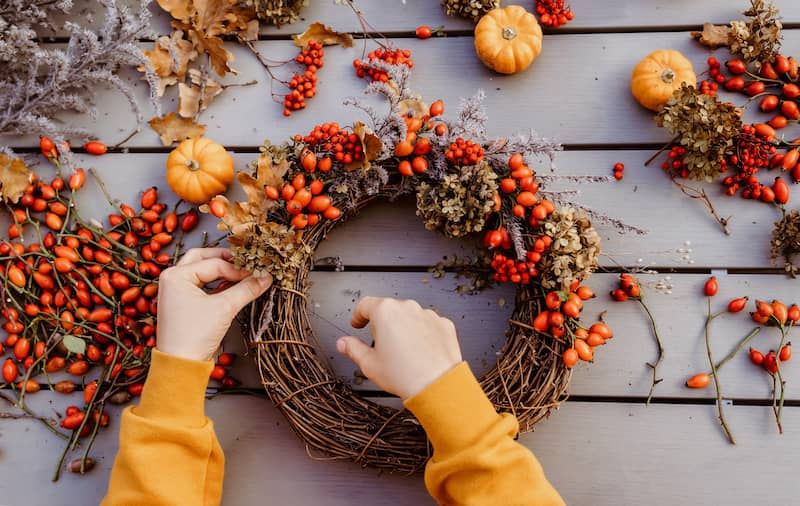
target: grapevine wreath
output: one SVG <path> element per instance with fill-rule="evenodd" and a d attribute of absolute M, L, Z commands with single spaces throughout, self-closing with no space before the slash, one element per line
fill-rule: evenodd
<path fill-rule="evenodd" d="M 357 121 L 350 129 L 328 122 L 281 144 L 264 143 L 250 169 L 236 176 L 248 199 L 236 202 L 219 195 L 200 208 L 220 218 L 220 230 L 226 231 L 236 266 L 274 277 L 273 287 L 239 315 L 268 395 L 309 449 L 387 470 L 410 473 L 421 470 L 431 451 L 423 429 L 410 413 L 373 403 L 352 391 L 349 385 L 336 378 L 317 352 L 315 335 L 309 320 L 307 291 L 316 247 L 337 224 L 376 202 L 416 194 L 417 214 L 427 227 L 452 238 L 466 236 L 483 237 L 483 262 L 472 288 L 508 281 L 517 284 L 516 304 L 506 342 L 494 367 L 481 378 L 481 385 L 498 410 L 516 414 L 525 433 L 562 401 L 570 379 L 570 368 L 580 359 L 591 360 L 593 349 L 612 334 L 601 321 L 585 329 L 579 322 L 582 301 L 594 295 L 579 284 L 595 270 L 601 241 L 590 220 L 591 212 L 574 204 L 575 192 L 550 192 L 545 185 L 559 177 L 536 175 L 528 164 L 545 157 L 551 161 L 558 146 L 531 133 L 491 141 L 486 137 L 482 95 L 464 101 L 455 121 L 442 120 L 443 102 L 427 105 L 407 87 L 410 66 L 371 60 L 365 76 L 386 75 L 368 84 L 367 93 L 384 96 L 390 109 L 384 116 L 362 100 L 352 99 L 347 102 L 365 112 L 372 126 Z"/>

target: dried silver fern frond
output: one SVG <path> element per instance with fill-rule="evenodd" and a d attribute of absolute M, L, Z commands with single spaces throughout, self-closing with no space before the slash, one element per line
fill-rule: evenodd
<path fill-rule="evenodd" d="M 40 44 L 35 31 L 36 24 L 10 25 L 0 36 L 0 65 L 6 70 L 0 78 L 0 135 L 17 135 L 36 134 L 52 136 L 57 142 L 71 135 L 85 139 L 91 136 L 87 130 L 57 121 L 58 115 L 71 111 L 92 115 L 96 115 L 93 99 L 98 86 L 110 86 L 126 97 L 136 117 L 138 130 L 144 118 L 131 87 L 116 74 L 120 68 L 141 65 L 147 69 L 146 77 L 151 89 L 151 101 L 156 114 L 160 114 L 160 106 L 156 98 L 158 78 L 153 71 L 152 66 L 136 43 L 138 39 L 151 36 L 148 5 L 151 0 L 141 0 L 137 13 L 113 0 L 101 0 L 101 4 L 105 10 L 104 24 L 95 32 L 71 21 L 62 25 L 70 37 L 64 49 Z M 68 7 L 70 2 L 59 2 L 61 7 Z"/>

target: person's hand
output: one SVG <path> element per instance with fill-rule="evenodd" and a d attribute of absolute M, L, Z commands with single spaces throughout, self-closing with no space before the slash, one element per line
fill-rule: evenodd
<path fill-rule="evenodd" d="M 352 316 L 351 325 L 355 328 L 362 328 L 371 323 L 371 331 L 375 340 L 373 348 L 354 336 L 342 336 L 337 342 L 337 350 L 355 362 L 367 377 L 387 392 L 397 395 L 404 400 L 418 393 L 462 361 L 454 324 L 449 320 L 439 316 L 432 310 L 424 310 L 416 301 L 385 298 L 365 297 L 359 301 Z"/>
<path fill-rule="evenodd" d="M 159 277 L 158 306 L 157 349 L 162 352 L 184 358 L 203 361 L 211 359 L 237 313 L 247 304 L 263 293 L 271 285 L 272 277 L 256 278 L 249 273 L 236 268 L 229 262 L 232 253 L 224 248 L 190 249 L 175 266 L 164 271 Z M 219 279 L 236 284 L 216 293 L 207 293 L 202 287 Z"/>

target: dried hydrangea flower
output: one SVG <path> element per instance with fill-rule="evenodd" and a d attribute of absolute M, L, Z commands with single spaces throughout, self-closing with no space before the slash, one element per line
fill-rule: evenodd
<path fill-rule="evenodd" d="M 729 155 L 734 153 L 736 135 L 741 134 L 742 126 L 739 109 L 729 103 L 724 103 L 714 96 L 707 95 L 684 83 L 656 116 L 657 123 L 677 138 L 676 142 L 687 150 L 683 159 L 689 172 L 688 177 L 695 180 L 712 181 L 720 175 L 721 162 Z"/>
<path fill-rule="evenodd" d="M 734 54 L 741 54 L 746 61 L 760 62 L 765 61 L 771 61 L 779 54 L 782 37 L 782 24 L 778 17 L 779 11 L 772 3 L 761 0 L 751 0 L 751 8 L 742 13 L 751 18 L 749 22 L 739 21 L 730 22 L 729 43 L 730 50 Z"/>
<path fill-rule="evenodd" d="M 489 164 L 482 162 L 476 165 L 462 167 L 460 172 L 446 175 L 438 184 L 420 183 L 417 192 L 417 215 L 422 218 L 427 229 L 442 231 L 447 237 L 459 237 L 483 230 L 487 216 L 495 205 L 494 198 L 498 190 L 496 173 Z"/>
<path fill-rule="evenodd" d="M 785 214 L 782 219 L 775 223 L 772 235 L 771 244 L 771 258 L 774 263 L 778 258 L 782 258 L 784 262 L 784 267 L 787 272 L 794 277 L 800 268 L 793 263 L 794 256 L 800 253 L 800 212 L 794 210 Z"/>
<path fill-rule="evenodd" d="M 500 7 L 500 0 L 442 0 L 442 5 L 444 6 L 446 14 L 450 16 L 463 17 L 468 19 L 476 23 L 484 14 L 493 9 Z"/>
<path fill-rule="evenodd" d="M 245 4 L 255 10 L 257 17 L 268 24 L 279 26 L 286 24 L 291 24 L 297 20 L 301 9 L 308 4 L 308 0 L 246 0 Z"/>
<path fill-rule="evenodd" d="M 252 271 L 254 275 L 261 276 L 268 274 L 272 275 L 276 284 L 284 288 L 294 288 L 297 273 L 312 257 L 313 251 L 310 247 L 302 242 L 300 234 L 296 231 L 274 221 L 253 226 L 249 233 L 229 236 L 235 267 L 245 270 Z"/>
<path fill-rule="evenodd" d="M 598 265 L 598 258 L 601 251 L 600 245 L 601 239 L 588 216 L 584 211 L 572 208 L 567 207 L 555 210 L 542 224 L 544 233 L 552 238 L 552 244 L 543 254 L 537 267 L 542 274 L 540 280 L 543 287 L 547 289 L 568 290 L 573 280 L 584 280 L 588 278 Z"/>

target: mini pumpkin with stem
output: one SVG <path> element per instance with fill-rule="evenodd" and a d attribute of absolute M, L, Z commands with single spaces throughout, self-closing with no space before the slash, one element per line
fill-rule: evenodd
<path fill-rule="evenodd" d="M 188 139 L 180 143 L 169 155 L 166 165 L 166 179 L 169 186 L 176 195 L 185 201 L 195 204 L 202 204 L 208 202 L 213 197 L 226 191 L 232 182 L 234 177 L 233 159 L 223 146 L 209 139 L 203 137 Z"/>
<path fill-rule="evenodd" d="M 692 86 L 696 86 L 696 77 L 691 62 L 679 52 L 674 50 L 658 50 L 651 53 L 637 64 L 633 71 L 631 79 L 631 91 L 636 100 L 643 106 L 654 111 L 658 111 L 671 98 L 673 94 L 684 82 Z"/>
<path fill-rule="evenodd" d="M 521 6 L 513 5 L 491 10 L 479 21 L 475 29 L 475 46 L 478 57 L 485 65 L 499 73 L 512 74 L 526 69 L 541 52 L 542 44 L 542 31 L 534 15 L 529 12 Z"/>

